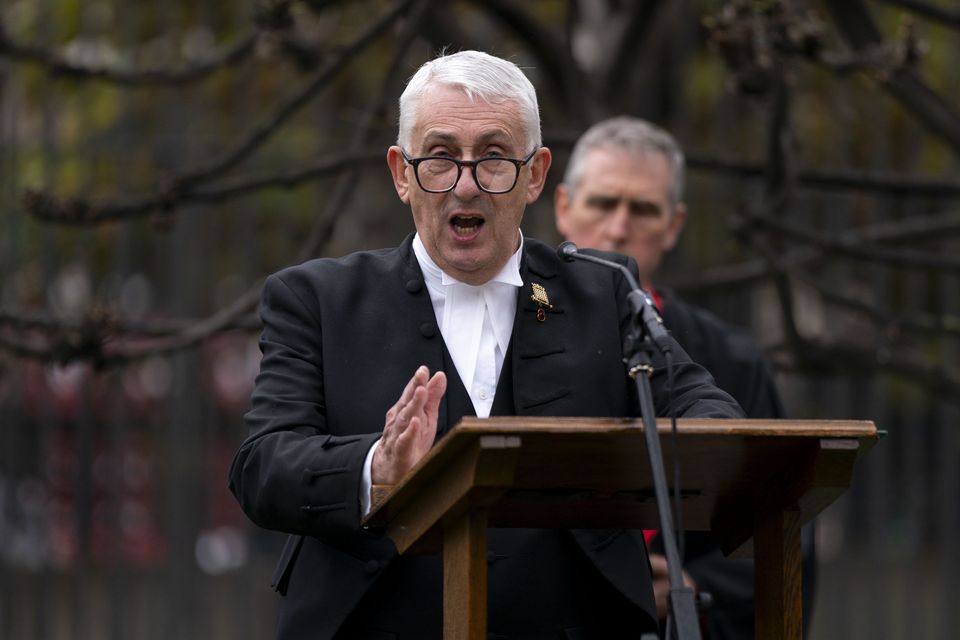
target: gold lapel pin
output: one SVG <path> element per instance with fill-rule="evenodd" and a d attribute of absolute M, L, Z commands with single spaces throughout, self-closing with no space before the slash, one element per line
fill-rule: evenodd
<path fill-rule="evenodd" d="M 536 317 L 539 322 L 544 322 L 546 318 L 545 308 L 552 308 L 545 288 L 540 283 L 531 283 L 532 291 L 531 300 L 539 306 L 536 312 Z"/>
<path fill-rule="evenodd" d="M 552 308 L 552 305 L 550 304 L 546 289 L 540 283 L 531 283 L 532 291 L 531 300 L 539 305 L 544 306 L 548 308 Z"/>

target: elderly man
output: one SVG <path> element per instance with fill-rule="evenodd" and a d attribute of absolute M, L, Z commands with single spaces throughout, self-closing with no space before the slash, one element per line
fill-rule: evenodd
<path fill-rule="evenodd" d="M 281 271 L 266 280 L 261 308 L 263 361 L 246 419 L 250 432 L 231 465 L 231 487 L 249 517 L 260 526 L 292 533 L 275 574 L 274 585 L 281 594 L 279 638 L 437 638 L 441 636 L 441 561 L 435 556 L 398 556 L 394 545 L 378 532 L 361 528 L 362 513 L 368 508 L 370 484 L 397 482 L 463 415 L 636 416 L 637 401 L 621 360 L 621 327 L 627 326 L 626 286 L 620 274 L 589 265 L 562 263 L 550 247 L 521 235 L 519 227 L 525 206 L 538 198 L 551 162 L 551 152 L 542 146 L 535 89 L 514 64 L 482 53 L 467 51 L 429 61 L 415 73 L 401 97 L 398 142 L 388 150 L 387 160 L 399 198 L 410 206 L 416 230 L 399 247 L 310 262 Z M 635 637 L 657 625 L 646 552 L 640 532 L 492 529 L 489 535 L 489 637 L 516 638 L 611 638 L 628 631 Z M 740 408 L 699 367 L 685 360 L 677 365 L 675 407 L 682 416 L 738 417 Z M 658 362 L 651 382 L 658 392 L 666 382 L 662 362 Z"/>
<path fill-rule="evenodd" d="M 644 288 L 653 295 L 668 329 L 693 360 L 704 366 L 715 378 L 717 385 L 732 395 L 750 418 L 782 418 L 784 412 L 769 369 L 753 339 L 745 331 L 727 326 L 710 313 L 684 302 L 668 289 L 657 289 L 652 281 L 664 255 L 674 247 L 688 215 L 683 199 L 684 157 L 677 143 L 667 132 L 643 120 L 619 116 L 593 125 L 575 144 L 563 181 L 555 192 L 556 227 L 563 236 L 581 246 L 626 254 L 636 260 Z M 710 638 L 753 638 L 753 573 L 750 561 L 724 559 L 704 534 L 689 534 L 687 540 L 686 582 L 712 594 L 714 602 L 707 615 Z M 665 559 L 659 553 L 650 554 L 659 616 L 664 617 L 668 587 Z"/>

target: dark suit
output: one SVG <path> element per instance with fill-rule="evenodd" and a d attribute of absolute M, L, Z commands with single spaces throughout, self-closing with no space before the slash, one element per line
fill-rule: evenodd
<path fill-rule="evenodd" d="M 231 487 L 249 517 L 260 526 L 305 536 L 289 545 L 277 577 L 278 589 L 287 591 L 281 607 L 280 637 L 331 638 L 377 582 L 397 555 L 393 544 L 378 533 L 361 530 L 358 492 L 364 456 L 383 428 L 385 414 L 419 365 L 451 371 L 422 274 L 411 248 L 412 235 L 398 248 L 312 261 L 272 275 L 265 284 L 261 312 L 264 324 L 260 345 L 264 355 L 247 419 L 251 433 L 238 452 L 231 469 Z M 548 246 L 528 238 L 524 245 L 516 317 L 505 369 L 510 378 L 508 410 L 518 415 L 581 416 L 636 416 L 636 397 L 621 360 L 621 336 L 628 319 L 622 275 L 589 265 L 562 263 Z M 572 542 L 592 564 L 590 576 L 613 588 L 644 621 L 655 619 L 646 553 L 635 534 L 605 531 L 577 531 L 552 540 L 559 550 Z M 675 403 L 680 416 L 738 417 L 740 408 L 696 365 L 683 361 L 676 368 Z M 438 438 L 465 413 L 452 406 L 454 385 L 440 405 Z M 533 281 L 544 285 L 552 305 L 541 322 L 530 294 Z M 659 366 L 652 379 L 657 411 L 667 411 L 666 373 Z M 552 581 L 549 562 L 540 566 L 544 582 Z M 424 637 L 412 629 L 400 629 L 411 637 Z"/>

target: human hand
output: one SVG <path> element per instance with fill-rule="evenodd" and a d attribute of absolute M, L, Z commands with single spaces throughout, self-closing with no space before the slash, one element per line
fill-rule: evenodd
<path fill-rule="evenodd" d="M 374 484 L 395 484 L 430 450 L 436 435 L 439 404 L 446 390 L 447 382 L 445 374 L 440 370 L 430 377 L 427 366 L 420 366 L 406 386 L 399 400 L 387 411 L 383 433 L 371 464 L 371 479 Z"/>
<path fill-rule="evenodd" d="M 658 554 L 649 554 L 654 593 L 658 619 L 662 621 L 666 619 L 668 606 L 668 598 L 670 587 L 667 561 L 664 555 Z M 696 592 L 697 588 L 696 584 L 692 577 L 684 570 L 682 574 L 683 585 L 691 589 Z"/>

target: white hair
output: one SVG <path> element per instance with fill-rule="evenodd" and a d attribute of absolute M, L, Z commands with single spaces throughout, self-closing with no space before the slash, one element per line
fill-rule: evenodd
<path fill-rule="evenodd" d="M 639 158 L 654 153 L 662 154 L 668 162 L 671 174 L 671 183 L 668 190 L 669 203 L 674 208 L 683 201 L 685 174 L 685 162 L 683 152 L 674 138 L 666 131 L 642 119 L 626 116 L 620 116 L 602 121 L 594 125 L 580 137 L 574 147 L 568 162 L 563 182 L 572 194 L 579 185 L 585 171 L 584 162 L 588 153 L 595 149 L 609 149 L 622 151 L 633 158 Z"/>
<path fill-rule="evenodd" d="M 542 144 L 539 110 L 536 93 L 532 83 L 514 63 L 482 52 L 469 50 L 447 55 L 441 54 L 436 58 L 423 64 L 410 79 L 399 100 L 398 145 L 409 151 L 410 136 L 416 122 L 421 98 L 430 89 L 436 86 L 449 86 L 461 88 L 471 100 L 479 99 L 487 103 L 514 102 L 518 105 L 528 144 L 527 153 L 532 151 Z"/>

